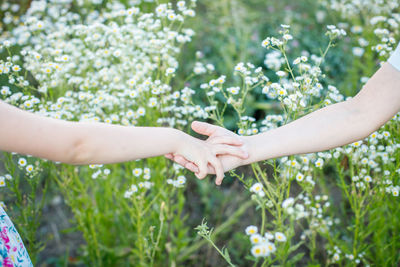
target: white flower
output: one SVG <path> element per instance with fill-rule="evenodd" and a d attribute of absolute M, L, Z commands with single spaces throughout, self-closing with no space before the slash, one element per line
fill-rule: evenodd
<path fill-rule="evenodd" d="M 352 50 L 353 54 L 358 57 L 361 57 L 363 55 L 365 50 L 362 48 L 358 47 L 354 47 Z"/>
<path fill-rule="evenodd" d="M 393 196 L 398 197 L 399 195 L 399 188 L 398 187 L 394 187 L 393 189 L 392 187 L 392 194 Z"/>
<path fill-rule="evenodd" d="M 352 146 L 357 147 L 361 146 L 362 142 L 361 141 L 357 141 L 353 143 Z"/>
<path fill-rule="evenodd" d="M 263 47 L 268 47 L 269 46 L 271 42 L 270 43 L 270 38 L 269 37 L 265 39 L 264 39 L 261 44 Z"/>
<path fill-rule="evenodd" d="M 285 89 L 281 88 L 277 91 L 277 92 L 279 96 L 283 97 L 287 95 L 287 91 Z M 287 98 L 286 97 L 287 101 L 291 101 L 289 100 L 291 99 Z"/>
<path fill-rule="evenodd" d="M 337 253 L 336 252 L 333 256 L 333 260 L 336 261 L 338 261 L 340 258 L 339 254 Z"/>
<path fill-rule="evenodd" d="M 130 189 L 131 192 L 136 193 L 138 191 L 138 187 L 136 185 L 132 185 Z"/>
<path fill-rule="evenodd" d="M 247 70 L 247 68 L 245 67 L 243 62 L 238 63 L 235 67 L 235 71 L 242 72 L 240 73 L 245 73 Z"/>
<path fill-rule="evenodd" d="M 240 87 L 229 87 L 231 88 L 227 88 L 226 90 L 231 93 L 231 94 L 236 95 L 239 93 L 240 89 Z"/>
<path fill-rule="evenodd" d="M 313 181 L 312 176 L 308 175 L 306 178 L 306 181 L 312 185 L 314 186 L 315 184 L 314 179 Z"/>
<path fill-rule="evenodd" d="M 183 11 L 183 14 L 191 17 L 194 17 L 196 13 L 195 12 L 194 10 L 190 9 Z"/>
<path fill-rule="evenodd" d="M 267 240 L 273 240 L 274 239 L 274 235 L 268 232 L 266 232 L 265 235 L 264 235 Z"/>
<path fill-rule="evenodd" d="M 4 42 L 3 40 L 3 44 L 5 47 L 9 47 L 11 44 L 11 42 L 9 40 L 5 40 Z"/>
<path fill-rule="evenodd" d="M 217 80 L 218 83 L 220 84 L 224 84 L 226 79 L 226 76 L 222 75 L 224 76 L 220 76 Z"/>
<path fill-rule="evenodd" d="M 386 138 L 390 136 L 390 133 L 386 131 L 385 131 L 381 133 L 383 134 L 382 135 Z"/>
<path fill-rule="evenodd" d="M 148 189 L 152 187 L 154 184 L 154 183 L 146 181 L 144 183 L 144 188 Z"/>
<path fill-rule="evenodd" d="M 296 65 L 300 63 L 301 62 L 301 58 L 299 57 L 297 58 L 293 61 L 294 66 L 295 65 Z"/>
<path fill-rule="evenodd" d="M 184 176 L 178 176 L 176 181 L 179 186 L 183 186 L 186 182 L 186 177 Z"/>
<path fill-rule="evenodd" d="M 167 76 L 172 74 L 175 73 L 175 68 L 167 68 L 166 70 L 166 74 Z"/>
<path fill-rule="evenodd" d="M 278 71 L 277 73 L 276 71 L 276 75 L 281 78 L 285 77 L 287 74 L 285 71 Z"/>
<path fill-rule="evenodd" d="M 293 36 L 289 34 L 284 34 L 283 37 L 284 40 L 289 41 L 287 40 L 292 40 L 293 38 Z"/>
<path fill-rule="evenodd" d="M 287 240 L 285 235 L 284 234 L 280 232 L 276 232 L 275 235 L 275 239 L 280 242 L 285 242 Z"/>
<path fill-rule="evenodd" d="M 269 242 L 263 242 L 263 243 L 253 246 L 251 250 L 252 255 L 256 257 L 266 257 L 270 255 L 272 253 L 276 251 L 276 248 L 274 244 Z"/>
<path fill-rule="evenodd" d="M 19 72 L 21 70 L 20 66 L 16 65 L 15 64 L 12 68 L 13 71 L 15 72 Z"/>
<path fill-rule="evenodd" d="M 146 112 L 146 111 L 143 107 L 139 107 L 141 108 L 138 108 L 137 113 L 139 116 L 144 116 Z"/>
<path fill-rule="evenodd" d="M 334 25 L 328 25 L 327 28 L 328 30 L 327 34 L 333 38 L 342 36 L 346 36 L 347 34 L 345 30 L 336 28 L 336 26 Z"/>
<path fill-rule="evenodd" d="M 136 85 L 136 79 L 131 79 L 129 81 L 128 79 L 128 84 L 131 88 L 132 87 Z M 133 97 L 135 96 L 130 96 Z"/>
<path fill-rule="evenodd" d="M 2 90 L 1 88 L 0 92 L 2 95 L 7 95 L 11 94 L 10 88 L 7 86 L 2 86 Z"/>
<path fill-rule="evenodd" d="M 296 180 L 300 182 L 304 180 L 304 175 L 302 173 L 298 173 L 296 176 Z"/>
<path fill-rule="evenodd" d="M 102 173 L 101 170 L 98 170 L 92 174 L 92 179 L 97 179 L 100 174 Z"/>
<path fill-rule="evenodd" d="M 19 166 L 23 167 L 24 166 L 28 163 L 27 162 L 25 158 L 20 158 L 18 161 Z"/>
<path fill-rule="evenodd" d="M 364 181 L 368 183 L 371 183 L 372 181 L 372 180 L 371 176 L 368 175 L 364 177 Z"/>
<path fill-rule="evenodd" d="M 270 254 L 271 253 L 275 252 L 276 250 L 276 248 L 274 244 L 269 242 L 265 242 L 267 243 L 264 243 L 264 247 L 265 246 L 267 250 L 267 254 L 266 256 Z"/>
<path fill-rule="evenodd" d="M 256 244 L 258 244 L 262 242 L 263 241 L 263 237 L 259 234 L 254 234 L 250 236 L 250 239 L 251 243 L 255 245 Z"/>
<path fill-rule="evenodd" d="M 138 168 L 136 168 L 132 171 L 133 175 L 136 175 L 134 176 L 139 177 L 142 173 L 142 169 Z"/>
<path fill-rule="evenodd" d="M 179 1 L 177 4 L 178 8 L 184 8 L 186 3 L 184 2 L 186 1 Z"/>
<path fill-rule="evenodd" d="M 264 245 L 260 244 L 260 245 L 253 246 L 251 250 L 252 255 L 256 257 L 262 257 L 267 256 L 267 251 Z"/>
<path fill-rule="evenodd" d="M 250 188 L 250 192 L 252 192 L 257 193 L 263 189 L 263 185 L 260 183 L 256 183 Z"/>
<path fill-rule="evenodd" d="M 321 158 L 320 158 L 315 162 L 315 166 L 319 168 L 321 168 L 323 166 L 324 162 L 325 161 Z"/>
<path fill-rule="evenodd" d="M 133 194 L 133 192 L 131 191 L 126 191 L 124 194 L 124 198 L 130 198 Z"/>
<path fill-rule="evenodd" d="M 291 198 L 285 199 L 282 203 L 282 208 L 286 209 L 294 204 L 294 198 L 290 197 Z"/>
<path fill-rule="evenodd" d="M 149 101 L 148 106 L 151 107 L 155 107 L 156 106 L 158 101 L 157 102 L 157 98 L 153 97 L 149 99 Z"/>
<path fill-rule="evenodd" d="M 252 225 L 248 226 L 245 230 L 246 234 L 248 235 L 252 235 L 258 233 L 258 228 L 255 226 Z"/>
<path fill-rule="evenodd" d="M 4 176 L 0 176 L 0 187 L 2 187 L 6 186 L 5 179 L 5 177 Z"/>
<path fill-rule="evenodd" d="M 38 21 L 36 25 L 37 30 L 38 29 L 42 29 L 44 26 L 43 22 L 42 21 Z"/>
<path fill-rule="evenodd" d="M 171 12 L 172 13 L 169 13 L 167 17 L 168 17 L 168 19 L 172 21 L 176 19 L 177 18 L 176 14 L 175 14 Z"/>
<path fill-rule="evenodd" d="M 26 167 L 26 171 L 29 173 L 31 173 L 32 172 L 34 168 L 33 165 L 27 165 Z"/>

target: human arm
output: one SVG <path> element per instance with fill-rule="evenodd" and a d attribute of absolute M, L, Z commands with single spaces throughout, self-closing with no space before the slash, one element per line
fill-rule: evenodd
<path fill-rule="evenodd" d="M 244 138 L 250 157 L 243 163 L 245 164 L 273 158 L 296 154 L 302 154 L 327 150 L 333 148 L 351 143 L 365 138 L 380 127 L 394 116 L 400 109 L 400 72 L 389 63 L 385 63 L 370 79 L 364 87 L 355 97 L 343 102 L 331 105 L 311 113 L 295 121 L 283 126 L 264 133 Z"/>
<path fill-rule="evenodd" d="M 354 97 L 344 102 L 334 104 L 313 112 L 299 119 L 281 127 L 254 136 L 242 137 L 243 147 L 249 152 L 249 158 L 243 160 L 225 156 L 220 157 L 225 171 L 244 165 L 263 160 L 296 154 L 303 154 L 321 151 L 344 145 L 363 139 L 379 128 L 399 111 L 400 107 L 400 71 L 389 63 L 385 63 L 371 78 L 359 93 Z M 202 134 L 209 135 L 211 140 L 215 137 L 234 134 L 226 129 L 208 124 L 196 122 L 192 126 L 194 130 Z M 188 168 L 193 168 L 192 164 L 179 157 L 175 160 Z M 214 171 L 209 168 L 209 172 Z"/>
<path fill-rule="evenodd" d="M 206 174 L 207 163 L 219 169 L 218 176 L 223 176 L 219 160 L 215 156 L 230 153 L 236 155 L 244 154 L 239 147 L 224 145 L 213 146 L 175 129 L 158 127 L 129 127 L 99 123 L 70 122 L 44 117 L 27 112 L 0 101 L 0 150 L 25 154 L 71 164 L 88 164 L 111 163 L 126 161 L 162 155 L 170 153 L 183 155 L 188 160 L 194 163 L 199 167 L 197 172 L 198 178 L 203 178 Z"/>

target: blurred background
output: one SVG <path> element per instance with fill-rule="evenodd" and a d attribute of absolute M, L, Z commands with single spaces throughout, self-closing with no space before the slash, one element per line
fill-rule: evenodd
<path fill-rule="evenodd" d="M 185 27 L 193 29 L 196 33 L 191 42 L 184 45 L 178 59 L 180 66 L 171 86 L 182 87 L 193 69 L 196 59 L 196 52 L 203 62 L 215 65 L 215 77 L 231 73 L 238 62 L 251 62 L 257 66 L 263 66 L 266 73 L 273 75 L 275 71 L 265 67 L 264 63 L 267 51 L 261 47 L 261 41 L 268 36 L 277 36 L 282 24 L 291 25 L 291 33 L 295 39 L 288 48 L 291 55 L 301 55 L 320 54 L 320 49 L 328 44 L 328 38 L 323 38 L 328 24 L 340 24 L 350 30 L 351 21 L 344 21 L 336 12 L 326 8 L 325 1 L 305 0 L 292 1 L 288 0 L 201 0 L 197 2 L 196 16 L 185 22 Z M 217 242 L 218 247 L 228 246 L 234 262 L 241 266 L 250 266 L 246 257 L 251 246 L 243 232 L 247 225 L 258 225 L 258 218 L 255 214 L 256 210 L 251 206 L 250 193 L 246 191 L 238 180 L 231 177 L 225 178 L 223 185 L 217 188 L 210 176 L 207 180 L 199 181 L 188 174 L 187 186 L 184 190 L 185 202 L 183 212 L 189 233 L 197 245 L 192 246 L 182 257 L 184 266 L 226 266 L 219 254 L 211 247 L 197 237 L 194 229 L 205 217 L 210 225 L 223 225 L 216 230 L 218 235 Z M 43 214 L 36 234 L 39 240 L 43 241 L 43 247 L 39 254 L 37 266 L 86 266 L 80 259 L 81 247 L 85 242 L 81 232 L 76 230 L 76 222 L 70 209 L 65 203 L 64 198 L 55 182 L 49 182 L 48 192 L 44 200 Z M 360 77 L 369 76 L 376 70 L 379 57 L 371 54 L 361 58 L 353 55 L 352 50 L 353 44 L 352 33 L 348 30 L 348 36 L 329 52 L 325 62 L 321 67 L 326 75 L 324 84 L 334 84 L 343 95 L 353 96 L 361 87 Z M 260 119 L 269 114 L 282 112 L 281 107 L 265 100 L 260 91 L 256 91 L 248 98 L 247 115 Z M 11 16 L 18 23 L 18 17 L 29 8 L 31 1 L 8 1 L 1 0 L 0 6 L 6 4 L 17 4 L 19 8 L 2 10 L 0 14 L 1 27 L 3 35 L 12 30 L 15 24 L 3 22 Z M 228 111 L 226 115 L 225 126 L 232 130 L 236 130 L 234 113 Z M 143 10 L 153 11 L 155 3 L 143 1 L 137 5 Z M 333 202 L 341 203 L 341 193 L 332 185 Z M 226 86 L 237 83 L 236 76 L 228 75 Z M 198 88 L 203 81 L 192 79 L 190 83 L 191 88 Z M 249 167 L 243 167 L 238 171 L 245 176 L 251 175 Z M 324 174 L 329 188 L 331 170 L 327 169 Z M 199 97 L 193 100 L 200 105 L 205 102 L 205 98 Z M 324 261 L 327 256 L 321 247 L 320 260 Z M 101 4 L 105 6 L 108 1 L 103 0 Z M 10 210 L 8 214 L 12 217 L 14 211 Z M 303 266 L 301 260 L 298 266 Z M 71 9 L 75 8 L 73 3 Z"/>

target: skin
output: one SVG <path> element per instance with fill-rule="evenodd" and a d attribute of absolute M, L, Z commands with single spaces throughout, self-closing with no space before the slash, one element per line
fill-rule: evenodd
<path fill-rule="evenodd" d="M 224 171 L 228 171 L 242 165 L 253 163 L 258 161 L 290 155 L 312 153 L 326 150 L 345 145 L 365 138 L 378 129 L 393 117 L 400 109 L 400 72 L 389 63 L 384 63 L 380 69 L 376 72 L 355 97 L 340 103 L 333 104 L 311 113 L 299 119 L 281 127 L 257 135 L 241 137 L 224 128 L 201 122 L 192 122 L 192 129 L 201 134 L 209 136 L 207 142 L 213 143 L 216 138 L 235 137 L 243 141 L 243 146 L 249 153 L 249 157 L 245 159 L 239 159 L 228 156 L 220 156 Z M 197 166 L 181 155 L 166 155 L 178 163 L 193 171 L 197 171 Z M 209 168 L 209 173 L 214 173 L 213 169 Z M 217 184 L 223 181 L 218 179 Z"/>
<path fill-rule="evenodd" d="M 206 142 L 192 137 L 178 130 L 172 128 L 152 127 L 130 127 L 100 123 L 71 122 L 44 117 L 21 110 L 0 100 L 0 150 L 34 156 L 55 161 L 76 165 L 91 164 L 103 164 L 121 162 L 169 154 L 173 156 L 179 154 L 196 166 L 196 176 L 201 179 L 207 175 L 208 167 L 214 170 L 218 180 L 222 179 L 224 175 L 223 166 L 217 156 L 226 155 L 237 156 L 247 158 L 247 153 L 241 148 L 242 142 L 234 137 L 219 137 L 216 142 Z"/>

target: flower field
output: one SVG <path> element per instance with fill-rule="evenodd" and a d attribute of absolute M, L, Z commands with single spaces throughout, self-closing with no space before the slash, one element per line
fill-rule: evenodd
<path fill-rule="evenodd" d="M 206 121 L 229 129 L 242 136 L 254 135 L 286 124 L 320 108 L 349 99 L 359 91 L 381 64 L 386 61 L 400 40 L 400 4 L 398 0 L 321 0 L 317 1 L 209 0 L 163 1 L 153 0 L 26 0 L 1 2 L 0 7 L 0 99 L 22 109 L 44 116 L 71 121 L 99 122 L 129 126 L 162 126 L 173 127 L 195 135 L 189 128 L 193 120 Z M 363 140 L 324 152 L 278 158 L 241 167 L 228 173 L 221 187 L 214 186 L 213 177 L 200 181 L 193 174 L 163 156 L 118 164 L 73 166 L 13 153 L 3 153 L 0 157 L 0 202 L 16 226 L 35 266 L 398 266 L 400 262 L 400 113 L 386 124 Z"/>

